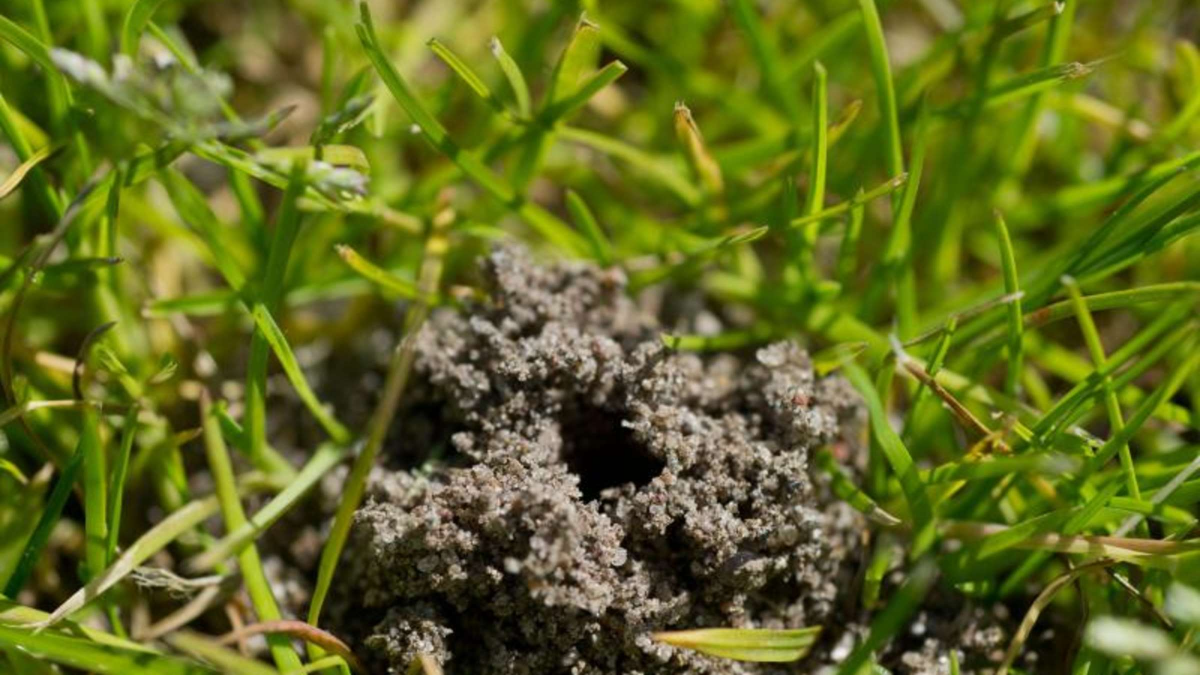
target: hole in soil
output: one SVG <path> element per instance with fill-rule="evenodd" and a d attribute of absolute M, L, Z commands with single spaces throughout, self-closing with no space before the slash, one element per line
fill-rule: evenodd
<path fill-rule="evenodd" d="M 574 414 L 566 416 L 561 427 L 563 442 L 562 458 L 580 479 L 580 487 L 584 500 L 589 501 L 598 498 L 605 489 L 631 483 L 639 487 L 648 483 L 665 468 L 665 463 L 651 455 L 634 439 L 631 431 L 623 426 L 618 416 L 592 408 L 586 408 Z"/>

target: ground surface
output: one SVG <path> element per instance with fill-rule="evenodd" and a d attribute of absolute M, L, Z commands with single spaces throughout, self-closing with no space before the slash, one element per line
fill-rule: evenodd
<path fill-rule="evenodd" d="M 199 673 L 377 672 L 794 672 L 1196 674 L 1200 610 L 1200 312 L 1200 55 L 1195 2 L 973 0 L 379 1 L 26 0 L 0 3 L 0 672 Z M 657 633 L 722 627 L 746 632 Z"/>

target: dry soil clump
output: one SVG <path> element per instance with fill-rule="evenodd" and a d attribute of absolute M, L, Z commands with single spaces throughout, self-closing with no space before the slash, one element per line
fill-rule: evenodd
<path fill-rule="evenodd" d="M 652 642 L 651 631 L 709 626 L 834 627 L 853 580 L 861 522 L 809 480 L 808 458 L 815 447 L 838 440 L 843 427 L 862 418 L 857 397 L 841 378 L 815 378 L 808 355 L 792 343 L 776 343 L 747 358 L 672 352 L 662 345 L 656 323 L 626 297 L 622 273 L 579 264 L 536 266 L 519 250 L 501 249 L 484 263 L 490 300 L 464 313 L 437 312 L 419 336 L 413 397 L 421 409 L 435 409 L 453 448 L 450 456 L 416 470 L 375 472 L 369 501 L 357 514 L 342 590 L 342 631 L 353 636 L 375 662 L 401 673 L 417 652 L 431 653 L 455 673 L 761 673 L 769 667 L 714 659 Z"/>

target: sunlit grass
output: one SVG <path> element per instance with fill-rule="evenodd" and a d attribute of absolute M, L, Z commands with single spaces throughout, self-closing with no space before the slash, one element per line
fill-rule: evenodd
<path fill-rule="evenodd" d="M 818 373 L 844 376 L 861 395 L 869 418 L 865 467 L 823 449 L 810 458 L 813 471 L 870 523 L 856 606 L 871 626 L 841 665 L 851 675 L 881 660 L 929 595 L 1006 603 L 1021 618 L 1001 666 L 1018 669 L 1040 616 L 1095 617 L 1068 658 L 1073 672 L 1163 672 L 1196 667 L 1200 394 L 1200 183 L 1200 49 L 1178 35 L 1186 3 L 879 2 L 727 3 L 418 3 L 413 10 L 339 2 L 255 3 L 255 11 L 197 3 L 25 0 L 0 14 L 0 509 L 0 671 L 42 661 L 105 672 L 286 672 L 344 669 L 355 659 L 321 621 L 357 508 L 411 376 L 414 335 L 435 305 L 461 311 L 477 256 L 500 240 L 519 240 L 544 258 L 578 258 L 624 269 L 634 293 L 654 286 L 698 291 L 724 323 L 718 333 L 663 335 L 670 350 L 744 350 L 787 337 L 808 347 Z M 249 631 L 268 633 L 273 666 L 181 626 L 140 644 L 128 634 L 140 602 L 130 577 L 168 551 L 178 574 L 241 573 Z M 258 558 L 263 534 L 300 505 L 319 482 L 348 462 L 337 511 L 326 525 L 310 605 L 288 608 Z M 381 391 L 362 392 L 373 412 L 363 420 L 336 408 L 305 354 L 374 331 L 397 299 L 406 312 Z M 799 659 L 828 634 L 815 625 L 782 632 L 703 632 L 716 626 L 668 626 L 658 639 L 725 658 L 778 661 Z M 79 550 L 57 550 L 56 530 L 80 532 Z M 213 12 L 234 12 L 245 25 L 211 22 Z"/>

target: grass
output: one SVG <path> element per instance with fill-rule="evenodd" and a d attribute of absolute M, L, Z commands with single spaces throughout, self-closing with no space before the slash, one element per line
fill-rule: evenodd
<path fill-rule="evenodd" d="M 794 5 L 733 0 L 727 3 L 420 3 L 409 9 L 321 1 L 256 3 L 253 11 L 195 3 L 21 0 L 0 14 L 0 391 L 0 669 L 46 673 L 46 663 L 105 672 L 336 672 L 354 661 L 322 626 L 324 604 L 339 575 L 352 520 L 411 378 L 413 335 L 435 306 L 462 312 L 478 257 L 498 240 L 520 240 L 544 258 L 580 258 L 623 267 L 635 291 L 655 286 L 696 291 L 725 322 L 719 333 L 663 335 L 673 350 L 744 350 L 785 337 L 807 346 L 819 371 L 843 375 L 864 398 L 871 450 L 863 466 L 822 448 L 812 469 L 871 524 L 854 618 L 871 626 L 840 667 L 847 674 L 887 665 L 929 596 L 1006 604 L 1016 620 L 1001 667 L 1027 673 L 1041 624 L 1075 627 L 1078 647 L 1054 653 L 1063 672 L 1145 673 L 1196 667 L 1200 418 L 1200 183 L 1200 49 L 1178 35 L 1188 3 L 825 0 Z M 135 572 L 168 553 L 178 574 L 218 573 L 250 600 L 230 605 L 247 631 L 269 634 L 269 650 L 245 655 L 220 643 L 228 618 L 198 604 L 165 634 L 141 640 L 134 617 L 146 605 Z M 338 508 L 326 528 L 308 607 L 292 607 L 265 571 L 266 533 L 348 462 Z M 372 412 L 355 416 L 314 368 L 314 357 L 379 328 L 397 299 L 407 308 L 381 390 L 363 393 Z M 797 659 L 830 634 L 814 625 L 785 632 L 660 634 L 662 640 L 736 658 Z"/>

